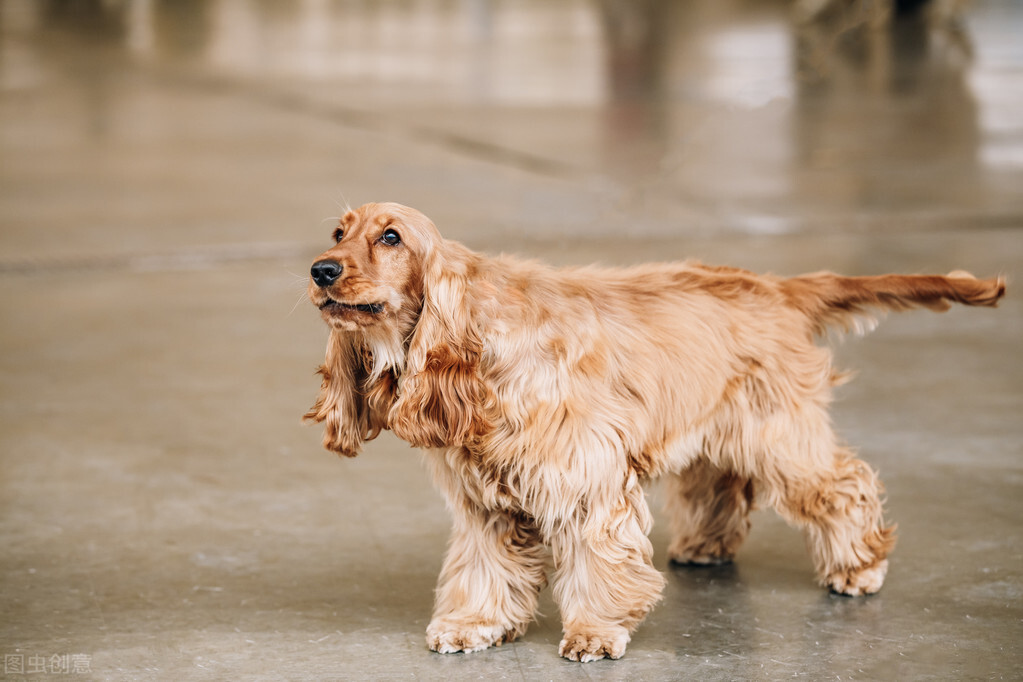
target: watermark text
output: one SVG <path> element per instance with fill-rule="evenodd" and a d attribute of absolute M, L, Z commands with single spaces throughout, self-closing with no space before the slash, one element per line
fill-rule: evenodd
<path fill-rule="evenodd" d="M 87 674 L 91 673 L 92 656 L 85 654 L 58 654 L 48 655 L 16 653 L 14 654 L 4 654 L 3 671 L 5 675 L 30 675 L 39 674 L 58 675 L 63 674 L 72 675 Z"/>

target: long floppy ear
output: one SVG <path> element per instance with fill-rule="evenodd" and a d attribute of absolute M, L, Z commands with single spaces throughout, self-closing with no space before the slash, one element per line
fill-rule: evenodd
<path fill-rule="evenodd" d="M 479 368 L 483 346 L 482 338 L 473 321 L 467 290 L 470 253 L 447 241 L 433 251 L 423 277 L 423 305 L 410 340 L 405 367 L 398 381 L 398 399 L 389 413 L 388 426 L 400 437 L 416 447 L 444 447 L 468 445 L 491 429 L 485 414 L 488 391 L 480 376 Z"/>
<path fill-rule="evenodd" d="M 325 361 L 318 371 L 322 378 L 321 388 L 315 404 L 303 417 L 304 422 L 325 422 L 324 448 L 352 458 L 358 454 L 363 441 L 377 435 L 371 430 L 366 402 L 362 395 L 362 387 L 366 374 L 361 349 L 352 335 L 332 330 L 328 341 Z"/>

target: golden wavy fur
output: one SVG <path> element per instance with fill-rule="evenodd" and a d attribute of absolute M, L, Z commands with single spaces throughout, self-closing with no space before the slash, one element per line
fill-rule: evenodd
<path fill-rule="evenodd" d="M 438 652 L 474 651 L 516 638 L 534 617 L 538 593 L 547 581 L 548 546 L 553 557 L 554 594 L 564 623 L 560 655 L 580 661 L 622 657 L 631 633 L 658 599 L 665 579 L 652 565 L 651 520 L 642 484 L 656 476 L 667 476 L 673 540 L 668 553 L 675 562 L 705 564 L 729 561 L 747 534 L 754 494 L 806 533 L 821 584 L 844 595 L 870 594 L 881 588 L 895 536 L 883 518 L 879 482 L 873 470 L 835 439 L 827 412 L 832 386 L 839 381 L 829 350 L 814 343 L 826 326 L 852 327 L 875 312 L 923 306 L 942 311 L 952 302 L 993 307 L 1006 290 L 1002 278 L 981 280 L 961 271 L 945 276 L 844 277 L 824 272 L 789 279 L 687 262 L 620 269 L 558 268 L 508 257 L 487 257 L 441 237 L 432 222 L 418 211 L 395 204 L 369 204 L 345 215 L 335 233 L 337 244 L 315 260 L 309 294 L 330 328 L 320 395 L 305 418 L 326 424 L 324 446 L 349 457 L 384 428 L 425 451 L 426 462 L 454 517 L 454 530 L 437 588 L 435 613 L 427 631 L 428 646 Z"/>

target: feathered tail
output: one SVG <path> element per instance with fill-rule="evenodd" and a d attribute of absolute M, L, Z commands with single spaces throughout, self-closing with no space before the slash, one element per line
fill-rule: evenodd
<path fill-rule="evenodd" d="M 801 310 L 813 324 L 815 333 L 823 333 L 826 327 L 836 326 L 846 330 L 859 328 L 863 322 L 872 323 L 877 313 L 889 310 L 899 311 L 917 307 L 924 307 L 937 311 L 947 310 L 952 302 L 968 305 L 994 307 L 1006 291 L 1005 277 L 978 279 L 966 271 L 953 271 L 946 276 L 934 275 L 890 275 L 855 277 L 845 277 L 825 272 L 810 274 L 783 280 L 782 287 L 791 304 Z"/>

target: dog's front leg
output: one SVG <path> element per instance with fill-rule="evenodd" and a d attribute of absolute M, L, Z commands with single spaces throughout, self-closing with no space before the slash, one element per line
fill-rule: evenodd
<path fill-rule="evenodd" d="M 429 648 L 440 653 L 471 652 L 513 640 L 523 633 L 534 616 L 538 593 L 545 583 L 545 553 L 535 528 L 523 517 L 502 512 L 487 512 L 461 497 L 451 505 L 455 519 L 452 537 L 439 580 L 433 618 L 427 629 L 427 641 Z"/>
<path fill-rule="evenodd" d="M 595 499 L 580 507 L 580 511 L 552 539 L 556 571 L 554 593 L 562 615 L 564 634 L 558 653 L 571 660 L 586 662 L 606 658 L 619 659 L 624 653 L 632 632 L 659 598 L 665 579 L 652 565 L 652 546 L 647 536 L 651 525 L 651 516 L 641 487 L 633 478 L 614 499 Z"/>

